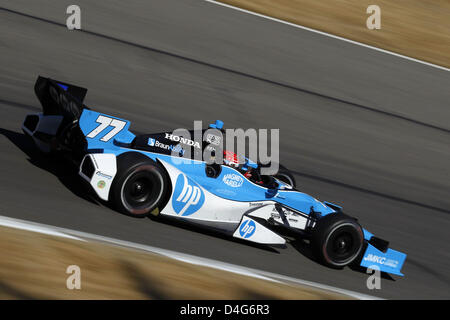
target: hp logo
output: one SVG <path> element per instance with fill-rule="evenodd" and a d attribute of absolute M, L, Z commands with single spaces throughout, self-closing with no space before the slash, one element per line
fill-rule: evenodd
<path fill-rule="evenodd" d="M 254 233 L 256 229 L 256 225 L 254 221 L 250 220 L 247 220 L 243 222 L 239 230 L 240 235 L 244 238 L 248 238 L 252 236 Z"/>
<path fill-rule="evenodd" d="M 202 206 L 205 200 L 205 195 L 201 188 L 193 181 L 183 174 L 179 174 L 177 178 L 173 195 L 172 200 L 172 204 L 174 211 L 182 216 L 187 216 L 192 214 L 198 211 Z"/>

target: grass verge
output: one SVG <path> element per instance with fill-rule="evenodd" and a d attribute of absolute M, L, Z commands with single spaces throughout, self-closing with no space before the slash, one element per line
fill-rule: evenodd
<path fill-rule="evenodd" d="M 328 0 L 313 1 L 303 0 L 218 0 L 221 2 L 283 20 L 336 35 L 370 45 L 449 68 L 450 64 L 450 1 L 444 0 Z M 381 30 L 369 30 L 366 26 L 366 21 L 370 15 L 365 12 L 369 5 L 378 5 L 381 10 Z"/>
<path fill-rule="evenodd" d="M 278 283 L 182 262 L 155 254 L 98 242 L 85 242 L 0 226 L 0 299 L 228 299 L 347 299 L 348 297 L 309 287 Z M 78 265 L 81 271 L 81 290 L 67 290 L 66 282 L 70 274 L 66 274 L 67 266 Z"/>

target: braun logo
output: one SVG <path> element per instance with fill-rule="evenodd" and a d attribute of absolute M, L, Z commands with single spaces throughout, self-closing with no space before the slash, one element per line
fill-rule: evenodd
<path fill-rule="evenodd" d="M 152 146 L 167 150 L 169 150 L 173 152 L 180 153 L 182 156 L 184 153 L 184 149 L 179 145 L 167 145 L 162 143 L 155 139 L 151 138 L 149 138 L 148 143 L 149 146 Z"/>
<path fill-rule="evenodd" d="M 171 141 L 180 142 L 187 145 L 196 147 L 197 148 L 201 148 L 199 142 L 191 140 L 186 138 L 171 134 L 167 133 L 165 133 L 165 138 L 171 140 Z"/>

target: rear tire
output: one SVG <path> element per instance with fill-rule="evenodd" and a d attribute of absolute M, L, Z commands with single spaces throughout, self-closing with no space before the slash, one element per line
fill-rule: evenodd
<path fill-rule="evenodd" d="M 167 201 L 167 195 L 170 188 L 170 183 L 164 168 L 156 162 L 139 153 L 134 152 L 131 152 L 120 155 L 117 159 L 118 166 L 116 176 L 111 186 L 110 195 L 111 201 L 117 210 L 128 215 L 135 217 L 145 217 L 151 214 L 157 215 L 160 212 Z"/>
<path fill-rule="evenodd" d="M 350 264 L 357 259 L 364 245 L 364 237 L 362 229 L 355 219 L 348 216 L 342 213 L 330 214 L 318 220 L 312 232 L 311 243 L 313 251 L 317 258 L 326 265 L 335 268 L 341 268 Z"/>
<path fill-rule="evenodd" d="M 274 175 L 275 178 L 283 182 L 288 184 L 294 188 L 296 188 L 296 181 L 294 177 L 290 171 L 285 167 L 281 165 L 279 165 L 279 169 L 277 173 L 277 174 Z"/>

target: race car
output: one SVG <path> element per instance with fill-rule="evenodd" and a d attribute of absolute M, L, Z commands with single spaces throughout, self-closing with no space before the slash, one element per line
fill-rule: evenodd
<path fill-rule="evenodd" d="M 35 92 L 43 108 L 43 113 L 27 115 L 22 126 L 24 133 L 32 138 L 38 149 L 45 153 L 55 153 L 63 155 L 78 166 L 79 174 L 102 201 L 109 202 L 119 211 L 135 217 L 156 216 L 168 216 L 204 226 L 243 240 L 271 246 L 286 246 L 286 239 L 293 236 L 299 239 L 308 239 L 314 254 L 321 263 L 334 268 L 354 265 L 402 276 L 401 270 L 407 255 L 389 248 L 389 242 L 373 235 L 359 225 L 358 220 L 344 213 L 342 207 L 332 203 L 319 200 L 297 189 L 294 175 L 282 165 L 274 175 L 262 175 L 263 164 L 244 158 L 242 162 L 234 152 L 217 148 L 222 137 L 223 122 L 219 120 L 199 133 L 200 139 L 178 135 L 175 131 L 149 134 L 136 134 L 130 131 L 130 121 L 94 111 L 82 103 L 88 89 L 39 76 L 35 85 Z M 198 159 L 197 155 L 208 150 L 211 157 L 223 156 L 222 161 L 214 162 Z"/>

